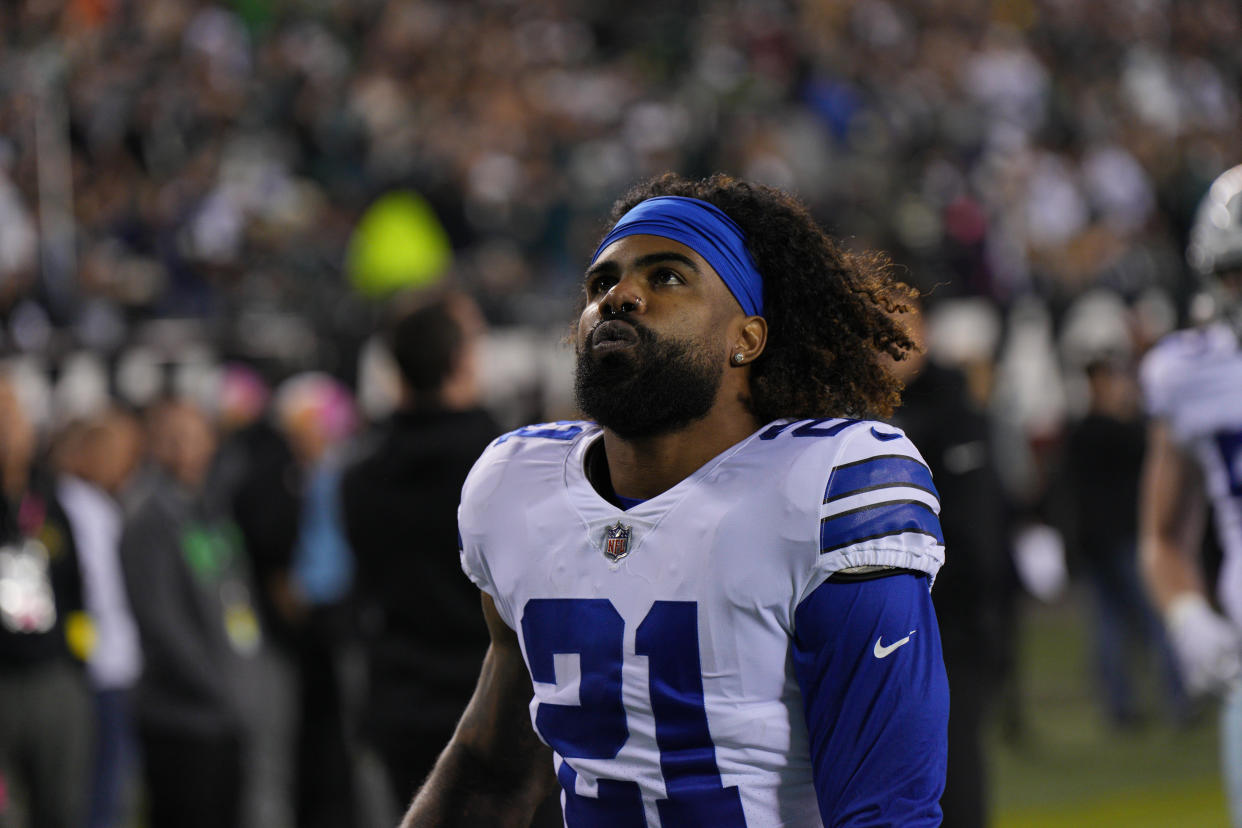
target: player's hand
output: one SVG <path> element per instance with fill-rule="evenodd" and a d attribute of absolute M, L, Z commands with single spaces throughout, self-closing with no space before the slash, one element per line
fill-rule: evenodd
<path fill-rule="evenodd" d="M 1181 667 L 1183 680 L 1191 695 L 1224 694 L 1242 677 L 1242 640 L 1233 624 L 1212 609 L 1201 594 L 1188 592 L 1174 597 L 1165 614 L 1173 647 Z"/>

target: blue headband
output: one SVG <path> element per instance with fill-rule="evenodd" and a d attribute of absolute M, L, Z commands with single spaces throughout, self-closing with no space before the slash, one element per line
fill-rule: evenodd
<path fill-rule="evenodd" d="M 609 245 L 622 238 L 633 235 L 652 235 L 670 239 L 686 245 L 696 252 L 715 270 L 747 315 L 761 315 L 763 311 L 763 289 L 762 278 L 745 244 L 745 238 L 739 226 L 722 211 L 713 205 L 698 199 L 674 196 L 658 196 L 641 202 L 625 214 L 603 240 L 592 258 L 592 264 Z"/>

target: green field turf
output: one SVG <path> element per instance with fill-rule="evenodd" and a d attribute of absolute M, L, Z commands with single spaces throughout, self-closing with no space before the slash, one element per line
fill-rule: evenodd
<path fill-rule="evenodd" d="M 1226 828 L 1227 821 L 1218 765 L 1217 709 L 1209 706 L 1191 726 L 1175 727 L 1160 716 L 1159 690 L 1152 680 L 1143 685 L 1143 697 L 1151 719 L 1143 726 L 1119 733 L 1104 722 L 1095 698 L 1088 647 L 1083 596 L 1073 591 L 1055 606 L 1030 606 L 1024 618 L 1020 655 L 1023 736 L 1015 740 L 1002 739 L 997 725 L 989 738 L 993 825 L 997 828 L 1077 828 L 1192 826 L 1196 828 Z"/>

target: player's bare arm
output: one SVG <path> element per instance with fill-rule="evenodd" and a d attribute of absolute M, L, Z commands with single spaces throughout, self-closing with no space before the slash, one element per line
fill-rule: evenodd
<path fill-rule="evenodd" d="M 401 828 L 447 828 L 451 826 L 527 826 L 536 807 L 556 785 L 550 751 L 536 736 L 530 722 L 528 706 L 532 688 L 515 633 L 500 618 L 492 598 L 483 592 L 481 605 L 493 641 L 482 665 L 478 685 L 452 739 L 406 814 Z"/>
<path fill-rule="evenodd" d="M 1227 692 L 1242 671 L 1238 635 L 1230 622 L 1214 610 L 1208 600 L 1199 568 L 1199 548 L 1205 527 L 1206 495 L 1197 465 L 1175 442 L 1167 424 L 1158 420 L 1150 427 L 1148 454 L 1141 488 L 1141 534 L 1143 571 L 1150 590 L 1163 613 L 1187 688 L 1194 694 Z"/>
<path fill-rule="evenodd" d="M 1142 562 L 1145 579 L 1158 607 L 1166 611 L 1175 597 L 1188 592 L 1202 594 L 1204 589 L 1198 563 L 1198 549 L 1204 530 L 1206 502 L 1200 473 L 1193 461 L 1175 442 L 1166 423 L 1157 419 L 1149 428 L 1147 452 L 1140 495 L 1140 533 Z"/>

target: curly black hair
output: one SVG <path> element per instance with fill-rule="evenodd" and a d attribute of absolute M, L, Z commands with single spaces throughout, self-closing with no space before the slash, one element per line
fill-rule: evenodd
<path fill-rule="evenodd" d="M 850 253 L 820 228 L 803 204 L 779 189 L 740 181 L 720 173 L 698 181 L 668 173 L 638 184 L 613 204 L 611 216 L 613 224 L 638 203 L 656 196 L 688 196 L 716 205 L 740 226 L 763 280 L 764 314 L 769 326 L 765 351 L 752 363 L 749 406 L 761 423 L 784 417 L 799 419 L 834 416 L 888 417 L 900 403 L 901 381 L 893 374 L 885 355 L 899 361 L 918 347 L 899 317 L 916 309 L 917 291 L 895 278 L 889 259 L 878 253 Z"/>

